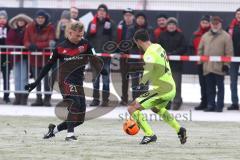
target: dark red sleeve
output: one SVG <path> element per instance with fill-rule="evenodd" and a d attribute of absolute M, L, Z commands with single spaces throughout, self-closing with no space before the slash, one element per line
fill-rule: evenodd
<path fill-rule="evenodd" d="M 14 30 L 12 29 L 11 28 L 7 34 L 6 43 L 6 45 L 16 45 L 14 40 L 15 40 L 16 35 Z"/>
<path fill-rule="evenodd" d="M 31 43 L 30 39 L 31 33 L 31 26 L 28 25 L 26 28 L 24 36 L 24 45 L 26 48 L 30 48 L 29 47 Z"/>

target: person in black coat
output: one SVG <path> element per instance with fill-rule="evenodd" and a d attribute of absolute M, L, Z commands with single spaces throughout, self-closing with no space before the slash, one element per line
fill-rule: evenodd
<path fill-rule="evenodd" d="M 0 58 L 1 70 L 3 79 L 3 83 L 4 95 L 3 100 L 5 103 L 9 103 L 10 101 L 9 96 L 9 92 L 7 92 L 10 88 L 10 79 L 11 61 L 11 57 L 9 55 L 3 54 Z M 6 41 L 8 32 L 9 31 L 8 20 L 8 15 L 6 11 L 4 10 L 0 10 L 0 46 L 2 45 L 6 45 Z M 4 48 L 0 48 L 1 53 L 7 50 Z"/>
<path fill-rule="evenodd" d="M 239 110 L 239 105 L 238 88 L 238 78 L 240 63 L 238 62 L 232 62 L 230 65 L 229 76 L 230 74 L 230 82 L 231 96 L 232 104 L 226 109 L 231 110 Z M 235 17 L 231 22 L 229 26 L 228 33 L 232 36 L 234 51 L 234 56 L 240 57 L 240 8 L 238 8 L 235 13 Z"/>
<path fill-rule="evenodd" d="M 130 30 L 135 26 L 134 13 L 134 11 L 130 8 L 128 8 L 123 11 L 123 20 L 120 21 L 118 25 L 117 32 L 117 41 L 119 45 L 119 52 L 122 53 L 127 54 L 131 54 L 130 50 L 133 45 L 132 40 L 131 42 L 132 39 L 133 38 L 128 36 Z M 120 68 L 122 84 L 122 88 L 121 86 L 122 92 L 120 105 L 124 105 L 125 107 L 128 103 L 128 96 L 129 86 L 129 82 L 131 78 L 132 74 L 128 74 L 132 71 L 129 70 L 130 65 L 129 64 L 129 59 L 127 58 L 121 58 L 120 61 Z M 125 41 L 125 43 L 126 45 L 128 41 L 129 46 L 124 45 L 120 45 Z M 134 80 L 131 81 L 132 85 L 133 87 L 134 85 Z"/>
<path fill-rule="evenodd" d="M 129 74 L 132 78 L 132 96 L 133 100 L 140 96 L 143 93 L 147 90 L 148 90 L 148 84 L 139 88 L 139 82 L 141 77 L 143 73 L 143 66 L 144 64 L 143 59 L 128 59 L 128 72 L 130 72 L 130 74 Z M 133 41 L 133 37 L 135 33 L 136 32 L 140 29 L 143 29 L 147 31 L 149 35 L 151 41 L 155 40 L 154 39 L 153 34 L 153 29 L 148 23 L 147 16 L 142 12 L 137 12 L 135 16 L 135 22 L 136 22 L 134 26 L 130 27 L 128 33 L 126 37 L 131 40 L 132 38 L 133 46 L 129 51 L 130 54 L 137 55 L 143 55 L 143 51 L 139 49 L 135 43 Z"/>
<path fill-rule="evenodd" d="M 94 46 L 96 53 L 112 53 L 111 47 L 107 47 L 107 43 L 109 43 L 116 44 L 117 36 L 117 29 L 115 23 L 110 17 L 108 9 L 106 5 L 101 3 L 98 7 L 97 12 L 93 19 L 88 26 L 88 31 L 87 29 L 86 37 L 93 46 Z M 110 90 L 110 84 L 111 58 L 109 57 L 101 57 L 104 63 L 103 69 L 109 74 L 105 74 L 107 75 L 98 74 L 92 64 L 91 65 L 93 72 L 93 89 L 94 87 L 93 95 L 93 99 L 91 103 L 90 102 L 90 106 L 99 106 L 100 102 L 100 79 L 101 77 L 103 83 L 101 93 L 102 91 L 102 101 L 101 106 L 108 106 L 109 102 Z"/>
<path fill-rule="evenodd" d="M 184 36 L 182 32 L 178 27 L 178 22 L 176 18 L 172 17 L 169 17 L 167 23 L 167 30 L 161 34 L 158 41 L 161 46 L 166 50 L 168 56 L 169 55 L 182 55 L 186 52 L 187 48 L 186 41 Z M 175 80 L 176 86 L 176 95 L 173 101 L 172 105 L 172 109 L 177 110 L 181 107 L 182 101 L 181 92 L 182 72 L 182 67 L 183 65 L 181 61 L 170 61 L 170 64 L 174 80 Z"/>

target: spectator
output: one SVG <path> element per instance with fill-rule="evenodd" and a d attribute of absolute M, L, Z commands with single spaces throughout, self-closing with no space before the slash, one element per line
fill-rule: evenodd
<path fill-rule="evenodd" d="M 230 84 L 232 104 L 226 109 L 231 110 L 238 110 L 239 108 L 238 90 L 238 74 L 240 62 L 232 62 L 230 65 L 230 72 L 229 70 L 230 78 Z M 232 21 L 229 27 L 229 33 L 232 37 L 234 50 L 234 56 L 240 57 L 240 8 L 238 8 L 235 13 L 235 17 Z"/>
<path fill-rule="evenodd" d="M 61 17 L 59 21 L 58 22 L 56 30 L 56 40 L 57 44 L 61 43 L 65 38 L 66 37 L 66 33 L 65 32 L 67 24 L 71 23 L 70 22 L 70 11 L 66 10 L 65 10 L 61 13 Z"/>
<path fill-rule="evenodd" d="M 10 61 L 10 57 L 8 55 L 4 54 L 2 55 L 1 56 L 1 69 L 3 77 L 3 79 L 4 94 L 3 101 L 4 99 L 5 103 L 9 103 L 10 102 L 9 95 L 9 91 L 8 93 L 10 87 L 9 84 L 10 79 L 9 78 L 11 67 Z M 8 16 L 6 11 L 4 10 L 0 10 L 0 45 L 4 45 L 6 44 L 7 34 L 9 28 L 7 23 L 8 19 Z M 6 51 L 6 49 L 1 49 L 2 52 Z"/>
<path fill-rule="evenodd" d="M 178 26 L 178 22 L 176 18 L 172 17 L 169 17 L 167 23 L 167 30 L 164 32 L 160 34 L 159 41 L 158 41 L 161 46 L 166 50 L 168 56 L 169 55 L 183 55 L 185 52 L 186 54 L 186 43 L 185 38 L 182 32 L 179 31 Z M 170 61 L 170 64 L 174 80 L 175 80 L 176 86 L 176 95 L 172 103 L 172 109 L 174 110 L 178 110 L 181 106 L 183 102 L 182 101 L 181 91 L 182 75 L 182 65 L 183 65 L 181 61 Z"/>
<path fill-rule="evenodd" d="M 30 50 L 31 51 L 41 50 L 48 47 L 54 47 L 55 31 L 53 25 L 49 22 L 50 17 L 48 13 L 46 11 L 42 10 L 38 10 L 36 13 L 35 17 L 34 22 L 33 22 L 27 26 L 24 37 L 24 46 Z M 31 56 L 30 59 L 31 68 L 33 73 L 35 80 L 42 69 L 42 68 L 46 62 L 49 57 L 50 56 Z M 42 101 L 42 94 L 37 93 L 37 97 L 36 101 L 32 104 L 30 105 L 35 106 L 43 106 L 41 105 L 47 106 L 51 106 L 50 100 L 51 98 L 51 94 L 45 94 L 44 101 Z M 49 93 L 50 89 L 48 80 L 47 76 L 44 80 L 44 91 Z M 37 91 L 41 91 L 41 82 L 37 87 Z"/>
<path fill-rule="evenodd" d="M 195 55 L 197 55 L 197 54 L 199 43 L 201 39 L 202 35 L 208 31 L 209 31 L 210 27 L 210 16 L 208 15 L 203 15 L 200 21 L 198 30 L 193 33 L 193 37 L 191 43 L 191 48 Z M 201 90 L 201 100 L 200 104 L 196 107 L 195 106 L 195 110 L 203 110 L 207 108 L 207 102 L 206 79 L 204 75 L 203 74 L 203 64 L 197 64 L 198 73 L 200 86 Z"/>
<path fill-rule="evenodd" d="M 117 35 L 116 34 L 116 26 L 110 17 L 108 13 L 108 9 L 106 5 L 104 4 L 100 4 L 97 9 L 97 13 L 94 17 L 94 18 L 90 23 L 88 27 L 87 36 L 87 38 L 94 47 L 96 51 L 96 52 L 100 53 L 104 52 L 103 49 L 104 44 L 109 41 L 113 41 L 116 42 Z M 111 58 L 107 57 L 102 57 L 104 64 L 103 68 L 104 72 L 109 73 L 102 75 L 104 74 L 97 75 L 96 70 L 92 64 L 93 74 L 93 85 L 94 89 L 93 94 L 93 98 L 94 98 L 90 105 L 91 106 L 98 106 L 100 103 L 99 96 L 100 98 L 99 90 L 100 76 L 102 76 L 103 86 L 102 97 L 102 101 L 103 99 L 101 106 L 108 106 L 109 100 L 110 90 L 109 86 L 110 80 L 110 68 Z"/>
<path fill-rule="evenodd" d="M 229 63 L 225 62 L 203 62 L 203 73 L 206 77 L 208 103 L 208 105 L 205 111 L 211 111 L 222 112 L 224 105 L 224 76 L 228 71 L 229 67 Z M 229 34 L 222 29 L 222 19 L 218 16 L 213 16 L 211 19 L 210 23 L 211 27 L 210 31 L 209 31 L 202 36 L 199 46 L 198 51 L 199 56 L 200 55 L 217 56 L 232 56 L 233 54 L 233 47 L 232 40 Z M 215 102 L 216 92 L 217 94 L 217 105 Z M 217 86 L 217 91 L 216 89 Z"/>
<path fill-rule="evenodd" d="M 161 14 L 157 16 L 157 26 L 154 30 L 154 40 L 157 42 L 161 33 L 165 31 L 166 31 L 167 21 L 168 17 L 166 15 L 162 14 Z"/>
<path fill-rule="evenodd" d="M 140 29 L 146 29 L 148 32 L 151 40 L 155 39 L 153 37 L 153 30 L 152 26 L 149 25 L 148 22 L 146 15 L 142 12 L 138 12 L 135 16 L 135 20 L 136 22 L 134 27 L 131 27 L 130 31 L 129 32 L 130 36 L 129 34 L 128 37 L 132 37 L 137 30 Z M 137 46 L 136 47 L 137 49 Z"/>
<path fill-rule="evenodd" d="M 61 14 L 60 20 L 58 21 L 56 29 L 56 43 L 57 45 L 61 43 L 65 40 L 67 36 L 66 30 L 68 23 L 69 25 L 71 21 L 70 12 L 69 10 L 63 10 L 63 12 Z M 54 64 L 52 68 L 52 72 L 53 71 L 50 78 L 52 82 L 55 82 L 56 79 L 59 75 L 59 70 L 56 69 L 59 67 L 59 60 L 56 61 L 58 62 Z M 51 87 L 53 87 L 54 83 L 52 83 Z"/>
<path fill-rule="evenodd" d="M 131 37 L 126 37 L 128 36 L 129 28 L 134 27 L 134 11 L 130 8 L 128 8 L 123 11 L 123 20 L 119 22 L 117 32 L 118 33 L 117 36 L 118 42 L 120 42 L 123 40 L 130 40 L 133 38 Z M 122 80 L 122 93 L 120 105 L 127 105 L 128 103 L 128 96 L 129 80 L 129 76 L 132 74 L 128 75 L 129 69 L 128 59 L 126 58 L 121 58 L 120 61 L 120 68 Z M 130 53 L 129 52 L 129 50 L 130 49 L 122 51 L 126 54 Z M 134 86 L 134 79 L 132 82 L 132 86 Z"/>
<path fill-rule="evenodd" d="M 128 59 L 129 71 L 132 78 L 132 94 L 133 100 L 140 96 L 144 92 L 147 90 L 148 90 L 148 84 L 145 86 L 141 86 L 143 87 L 139 88 L 139 81 L 143 73 L 143 67 L 144 63 L 142 59 Z M 129 31 L 127 37 L 132 38 L 134 35 L 137 30 L 142 29 L 147 30 L 151 41 L 154 39 L 153 36 L 153 31 L 152 27 L 148 24 L 148 21 L 146 15 L 142 12 L 140 12 L 136 14 L 135 19 L 135 25 L 130 28 L 129 27 Z M 134 44 L 132 48 L 129 52 L 132 54 L 139 55 L 143 55 L 143 51 L 139 49 L 135 43 L 133 42 Z"/>
<path fill-rule="evenodd" d="M 15 58 L 13 58 L 14 62 L 14 73 L 15 91 L 17 91 L 15 94 L 15 99 L 13 103 L 15 105 L 26 105 L 27 103 L 28 94 L 23 93 L 19 93 L 19 92 L 23 92 L 25 91 L 24 87 L 28 82 L 28 58 L 26 55 L 23 55 L 19 56 L 15 56 Z M 10 30 L 9 30 L 6 41 L 6 44 L 9 45 L 23 46 L 23 42 L 25 30 L 27 24 L 33 21 L 30 17 L 24 14 L 18 14 L 9 21 Z"/>
<path fill-rule="evenodd" d="M 72 20 L 78 21 L 78 18 L 79 12 L 77 7 L 72 6 L 70 9 L 70 16 Z"/>

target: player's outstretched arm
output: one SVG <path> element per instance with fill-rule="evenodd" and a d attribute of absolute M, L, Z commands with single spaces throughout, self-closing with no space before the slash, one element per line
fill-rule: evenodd
<path fill-rule="evenodd" d="M 48 73 L 52 66 L 52 64 L 48 64 L 46 65 L 45 65 L 43 69 L 40 73 L 38 77 L 35 82 L 25 85 L 25 90 L 28 90 L 30 92 L 39 84 L 44 76 Z"/>
<path fill-rule="evenodd" d="M 25 90 L 28 90 L 26 91 L 31 92 L 37 85 L 37 83 L 35 81 L 34 83 L 26 84 L 25 86 Z"/>
<path fill-rule="evenodd" d="M 57 52 L 53 51 L 53 54 L 48 61 L 48 62 L 44 67 L 40 73 L 38 77 L 35 82 L 25 85 L 25 90 L 28 90 L 30 92 L 40 83 L 43 78 L 49 71 L 55 63 L 57 61 L 58 57 L 57 54 L 58 56 Z"/>

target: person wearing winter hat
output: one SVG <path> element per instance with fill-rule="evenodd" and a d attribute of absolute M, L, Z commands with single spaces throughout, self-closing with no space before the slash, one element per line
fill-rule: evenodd
<path fill-rule="evenodd" d="M 42 10 L 38 10 L 36 13 L 34 21 L 27 26 L 24 37 L 24 46 L 31 51 L 41 50 L 41 52 L 44 48 L 53 47 L 54 47 L 55 39 L 55 31 L 53 26 L 50 22 L 50 17 L 48 13 L 46 11 Z M 35 79 L 40 72 L 42 68 L 47 61 L 49 57 L 49 56 L 42 55 L 38 55 L 37 57 L 33 55 L 34 56 L 30 56 L 30 63 L 32 72 Z M 38 93 L 36 101 L 32 104 L 30 105 L 35 106 L 41 106 L 43 105 L 47 106 L 51 106 L 50 100 L 51 98 L 51 94 L 45 94 L 45 97 L 43 102 L 42 99 L 42 94 Z M 45 93 L 50 91 L 49 81 L 48 83 L 48 78 L 47 76 L 44 80 L 44 89 Z M 37 87 L 37 91 L 40 92 L 41 90 L 41 82 Z"/>
<path fill-rule="evenodd" d="M 238 62 L 233 62 L 230 64 L 230 68 L 229 72 L 230 76 L 230 82 L 231 96 L 232 104 L 226 109 L 231 110 L 239 110 L 239 105 L 238 88 L 238 78 L 240 63 Z M 233 42 L 234 52 L 234 56 L 240 56 L 240 8 L 238 8 L 235 12 L 235 17 L 231 22 L 230 26 L 229 24 L 229 29 L 228 31 L 232 38 Z"/>
<path fill-rule="evenodd" d="M 7 55 L 3 54 L 2 56 L 1 54 L 1 70 L 3 77 L 3 84 L 4 82 L 3 89 L 5 91 L 9 91 L 10 85 L 9 85 L 11 65 L 10 62 L 10 57 Z M 6 11 L 4 10 L 0 10 L 0 45 L 6 45 L 6 41 L 7 35 L 9 28 L 7 23 L 8 21 L 8 15 Z M 4 91 L 4 95 L 3 99 L 5 103 L 9 103 L 10 101 L 9 97 L 9 93 L 5 92 Z M 1 49 L 1 51 L 4 51 L 4 49 Z"/>
<path fill-rule="evenodd" d="M 167 20 L 167 25 L 168 25 L 172 24 L 177 26 L 178 24 L 178 20 L 174 17 L 169 17 Z M 169 28 L 170 28 L 170 27 L 169 26 Z"/>
<path fill-rule="evenodd" d="M 197 55 L 198 47 L 201 39 L 204 34 L 210 30 L 210 16 L 208 15 L 203 15 L 200 20 L 198 29 L 193 34 L 192 40 L 190 45 L 190 49 L 191 53 Z M 207 105 L 207 96 L 206 79 L 204 75 L 203 74 L 203 65 L 197 63 L 198 74 L 200 87 L 201 95 L 201 101 L 199 105 L 195 107 L 195 110 L 202 110 L 206 109 Z"/>
<path fill-rule="evenodd" d="M 228 72 L 230 64 L 229 62 L 215 62 L 210 61 L 206 62 L 198 62 L 203 64 L 203 76 L 204 74 L 206 80 L 207 98 L 207 103 L 208 101 L 207 108 L 203 111 L 210 112 L 221 112 L 223 111 L 224 103 L 224 77 Z M 203 35 L 200 41 L 198 49 L 198 55 L 203 56 L 201 55 L 210 56 L 227 56 L 231 57 L 233 54 L 233 46 L 231 37 L 222 27 L 222 19 L 218 16 L 212 16 L 210 20 L 210 26 L 211 26 L 210 30 Z"/>
<path fill-rule="evenodd" d="M 167 29 L 166 31 L 161 33 L 159 39 L 158 43 L 165 49 L 168 55 L 181 55 L 185 54 L 187 50 L 187 46 L 185 38 L 182 32 L 178 28 L 178 21 L 177 19 L 173 17 L 169 17 L 167 21 Z M 182 101 L 181 91 L 182 75 L 182 67 L 183 65 L 181 61 L 170 61 L 170 64 L 174 80 L 175 80 L 176 86 L 176 95 L 173 101 L 171 106 L 173 110 L 178 110 L 181 106 L 183 102 Z"/>
<path fill-rule="evenodd" d="M 164 14 L 159 14 L 161 15 L 158 15 L 156 19 L 157 21 L 157 26 L 154 30 L 154 38 L 155 42 L 157 42 L 161 33 L 165 31 L 166 31 L 167 21 L 168 17 Z"/>
<path fill-rule="evenodd" d="M 9 27 L 12 29 L 16 29 L 20 26 L 18 25 L 23 26 L 24 26 L 24 27 L 28 24 L 34 21 L 33 20 L 33 19 L 25 14 L 21 13 L 17 15 L 10 19 L 8 25 L 9 23 Z M 24 25 L 21 25 L 22 24 Z"/>
<path fill-rule="evenodd" d="M 116 44 L 117 38 L 117 31 L 116 26 L 113 20 L 110 18 L 107 6 L 104 4 L 100 4 L 97 9 L 97 12 L 93 19 L 89 24 L 87 32 L 86 37 L 94 47 L 97 53 L 109 53 L 112 51 L 108 49 L 110 47 L 103 47 L 110 41 Z M 93 106 L 98 106 L 100 103 L 99 97 L 100 97 L 99 89 L 100 87 L 100 77 L 101 75 L 103 80 L 102 101 L 101 106 L 108 106 L 109 102 L 110 90 L 110 68 L 111 58 L 107 57 L 101 57 L 104 63 L 103 70 L 108 73 L 106 74 L 99 74 L 95 72 L 94 71 L 93 78 L 93 88 L 94 86 L 93 95 L 93 100 L 90 105 Z M 93 70 L 97 70 L 93 67 L 92 66 Z"/>
<path fill-rule="evenodd" d="M 139 29 L 146 29 L 148 31 L 150 38 L 153 42 L 154 38 L 153 37 L 153 30 L 152 26 L 148 24 L 148 22 L 146 14 L 142 12 L 138 12 L 135 16 L 135 21 L 136 21 L 135 25 L 135 29 L 134 33 Z"/>
<path fill-rule="evenodd" d="M 144 64 L 142 59 L 128 59 L 129 66 L 128 69 L 129 69 L 128 71 L 132 74 L 130 75 L 135 78 L 130 79 L 132 80 L 132 98 L 133 100 L 147 90 L 148 90 L 148 84 L 140 88 L 139 89 L 139 84 L 140 78 L 143 73 L 142 71 L 143 69 L 143 64 Z M 144 12 L 137 12 L 135 16 L 135 25 L 130 28 L 129 29 L 128 37 L 132 38 L 136 32 L 140 29 L 143 29 L 147 31 L 152 42 L 153 40 L 153 29 L 148 23 L 147 17 Z M 142 55 L 143 53 L 143 51 L 137 47 L 137 46 L 132 39 L 133 47 L 128 51 L 132 54 L 138 55 Z"/>
<path fill-rule="evenodd" d="M 7 12 L 4 10 L 0 10 L 0 27 L 7 24 L 8 16 Z"/>
<path fill-rule="evenodd" d="M 146 13 L 141 12 L 137 12 L 139 13 L 136 13 L 135 18 L 135 25 L 129 30 L 130 34 L 129 32 L 129 37 L 132 37 L 137 30 L 140 29 L 144 29 L 148 31 L 149 35 L 151 40 L 153 41 L 154 37 L 153 39 L 153 30 L 152 26 L 149 25 L 148 22 L 147 18 L 145 14 Z M 135 49 L 138 50 L 140 50 L 136 47 Z"/>
<path fill-rule="evenodd" d="M 205 21 L 210 22 L 211 15 L 210 17 L 210 15 L 203 15 L 200 20 L 200 22 Z"/>
<path fill-rule="evenodd" d="M 99 12 L 101 10 L 107 13 L 108 13 L 108 7 L 104 4 L 100 4 L 97 9 Z"/>
<path fill-rule="evenodd" d="M 13 58 L 14 60 L 13 65 L 14 73 L 15 91 L 19 92 L 20 93 L 15 93 L 15 99 L 13 103 L 13 105 L 26 105 L 27 103 L 28 94 L 24 93 L 25 92 L 24 87 L 27 82 L 28 84 L 28 71 L 27 73 L 28 57 L 25 55 L 18 55 Z M 23 42 L 25 30 L 27 25 L 33 21 L 30 17 L 25 14 L 18 14 L 9 20 L 9 24 L 10 28 L 6 41 L 6 44 L 9 45 L 23 46 Z"/>
<path fill-rule="evenodd" d="M 39 26 L 39 30 L 40 29 L 44 27 L 48 24 L 49 24 L 49 22 L 50 18 L 48 13 L 46 11 L 42 10 L 38 10 L 35 15 L 35 21 L 37 25 L 38 28 Z"/>
<path fill-rule="evenodd" d="M 136 19 L 136 25 L 138 25 L 140 27 L 147 27 L 148 25 L 148 23 L 146 15 L 142 12 L 138 12 L 135 17 Z"/>
<path fill-rule="evenodd" d="M 122 11 L 123 19 L 119 22 L 117 30 L 117 36 L 119 47 L 120 52 L 126 54 L 131 54 L 130 51 L 130 50 L 133 45 L 132 41 L 131 43 L 132 37 L 131 37 L 128 36 L 129 29 L 132 27 L 134 27 L 134 12 L 131 8 L 127 8 Z M 132 75 L 133 74 L 129 74 L 129 69 L 130 65 L 129 60 L 128 58 L 121 58 L 120 61 L 120 66 L 122 85 L 122 92 L 120 105 L 125 105 L 125 107 L 128 103 L 128 99 L 129 83 L 130 77 L 132 77 L 131 79 L 132 85 L 134 82 Z M 125 45 L 120 45 L 122 44 L 127 44 Z"/>
<path fill-rule="evenodd" d="M 127 14 L 125 13 L 129 13 L 133 15 L 134 15 L 134 10 L 131 8 L 127 8 L 123 10 L 123 15 Z"/>

